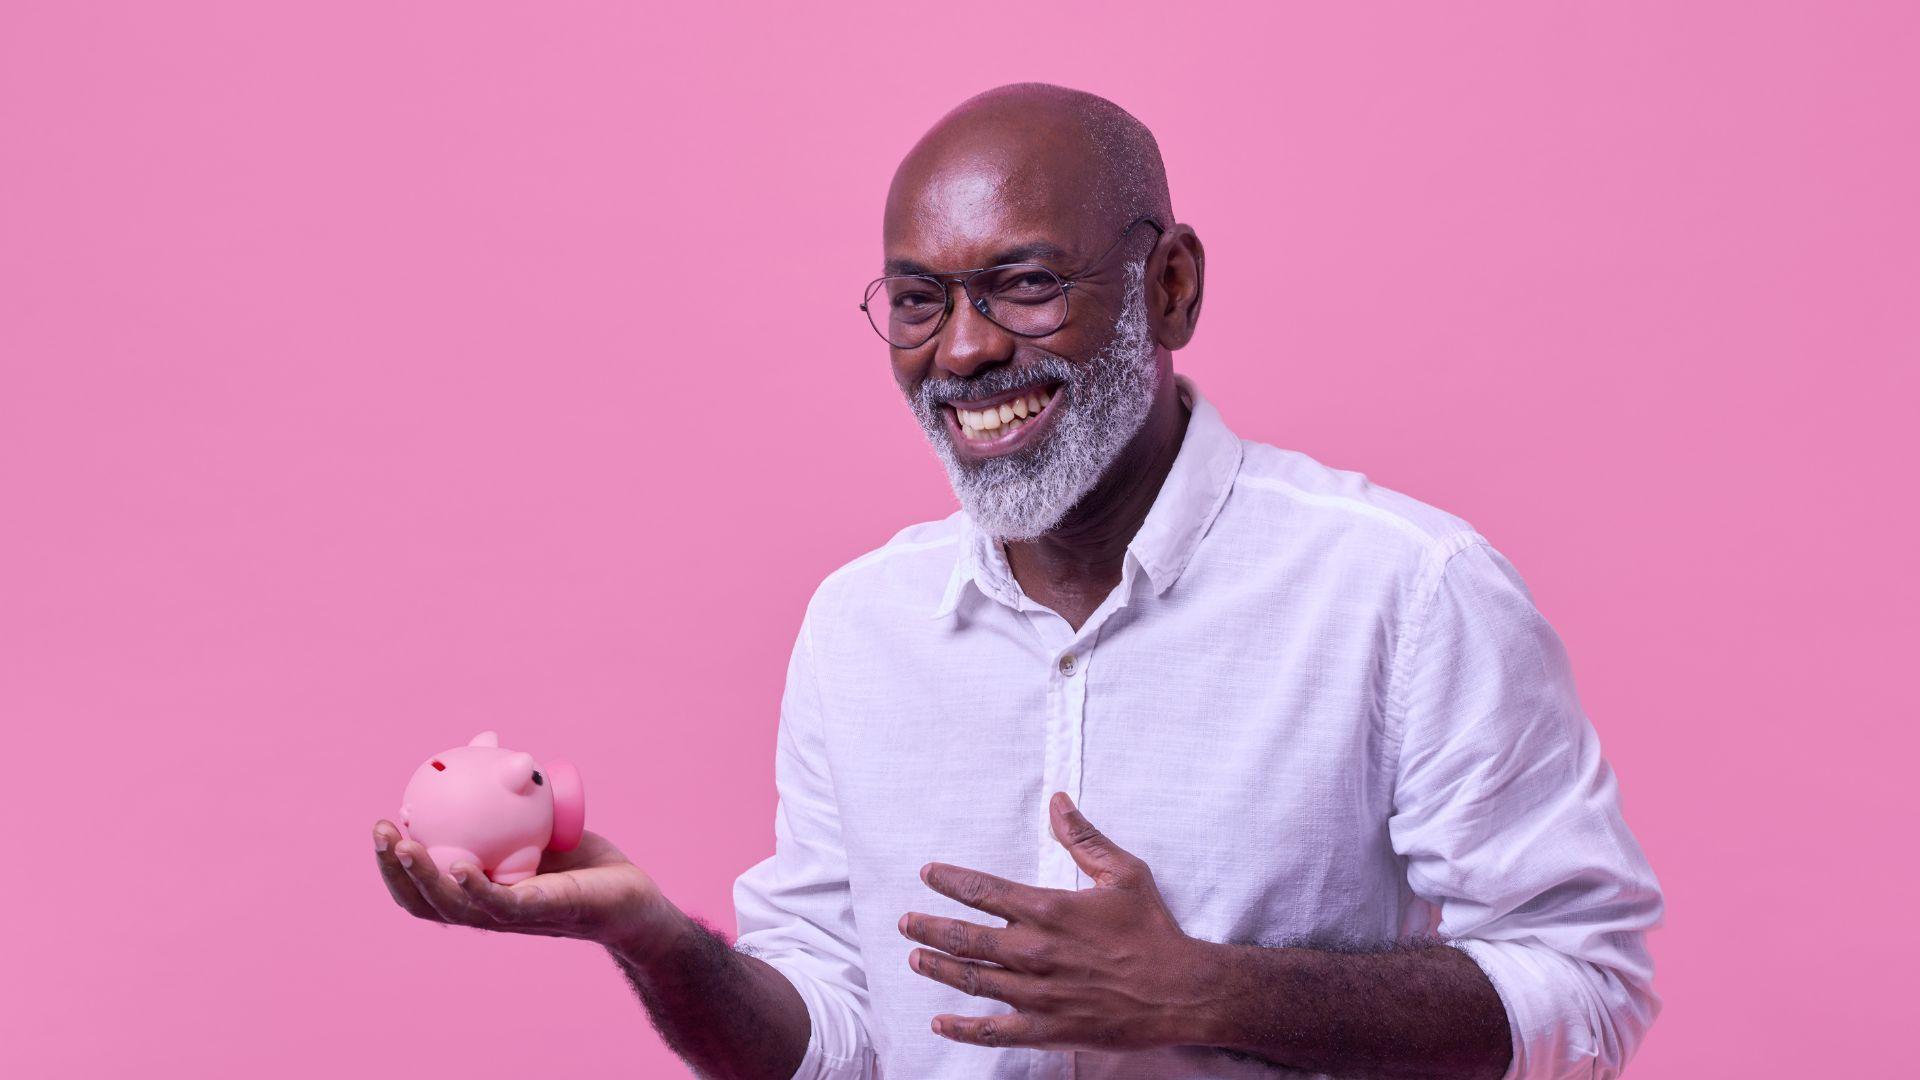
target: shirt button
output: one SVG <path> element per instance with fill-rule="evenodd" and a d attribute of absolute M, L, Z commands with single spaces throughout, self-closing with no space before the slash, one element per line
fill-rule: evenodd
<path fill-rule="evenodd" d="M 1075 658 L 1071 653 L 1063 655 L 1060 659 L 1058 664 L 1060 672 L 1064 675 L 1071 676 L 1075 669 Z"/>

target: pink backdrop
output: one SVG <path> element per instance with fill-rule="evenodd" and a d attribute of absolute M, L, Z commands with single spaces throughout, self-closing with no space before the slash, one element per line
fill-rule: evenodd
<path fill-rule="evenodd" d="M 367 834 L 422 756 L 495 726 L 515 745 L 584 762 L 593 816 L 687 908 L 731 929 L 731 878 L 771 848 L 771 744 L 784 661 L 805 599 L 824 573 L 953 501 L 853 303 L 878 261 L 877 212 L 893 162 L 944 108 L 987 85 L 1037 76 L 1111 95 L 1160 134 L 1179 214 L 1208 244 L 1211 300 L 1185 369 L 1243 435 L 1301 449 L 1466 516 L 1515 560 L 1568 644 L 1634 826 L 1668 891 L 1669 924 L 1652 939 L 1666 1010 L 1634 1067 L 1638 1077 L 1865 1075 L 1889 1064 L 1912 1002 L 1914 862 L 1892 824 L 1911 804 L 1913 537 L 1920 21 L 1907 4 L 1479 5 L 1220 9 L 870 6 L 830 18 L 717 6 L 239 4 L 5 4 L 0 19 L 0 710 L 16 765 L 4 789 L 17 857 L 5 897 L 0 1042 L 17 1075 L 420 1075 L 419 1070 L 679 1075 L 605 957 L 590 945 L 431 928 L 394 909 L 374 876 Z M 796 409 L 828 450 L 793 452 Z"/>

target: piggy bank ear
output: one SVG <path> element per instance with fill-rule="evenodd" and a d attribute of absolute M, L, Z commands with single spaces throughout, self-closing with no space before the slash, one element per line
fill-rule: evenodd
<path fill-rule="evenodd" d="M 503 787 L 514 794 L 527 795 L 532 793 L 536 787 L 535 778 L 538 774 L 535 760 L 529 753 L 510 753 L 508 758 L 497 766 L 496 776 Z"/>
<path fill-rule="evenodd" d="M 499 744 L 497 733 L 489 730 L 480 733 L 473 738 L 468 745 L 475 747 L 486 747 L 497 748 Z"/>
<path fill-rule="evenodd" d="M 570 851 L 580 843 L 584 833 L 585 807 L 584 788 L 580 773 L 570 761 L 555 760 L 548 763 L 543 771 L 546 779 L 552 788 L 554 820 L 548 849 L 558 852 Z"/>

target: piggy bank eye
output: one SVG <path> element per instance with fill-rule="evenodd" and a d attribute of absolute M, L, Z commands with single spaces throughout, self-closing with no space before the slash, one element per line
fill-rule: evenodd
<path fill-rule="evenodd" d="M 442 762 L 436 759 L 431 761 L 432 767 L 437 771 L 445 771 L 446 767 Z"/>
<path fill-rule="evenodd" d="M 532 773 L 532 782 L 536 785 L 544 785 L 544 780 L 542 774 L 537 770 Z"/>

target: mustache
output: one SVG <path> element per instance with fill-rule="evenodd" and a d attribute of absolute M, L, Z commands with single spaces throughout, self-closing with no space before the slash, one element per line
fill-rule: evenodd
<path fill-rule="evenodd" d="M 953 400 L 971 400 L 994 395 L 1031 385 L 1071 382 L 1074 375 L 1072 367 L 1064 358 L 1048 356 L 1030 364 L 1000 367 L 974 379 L 930 378 L 923 381 L 916 394 L 922 406 L 929 409 Z"/>

